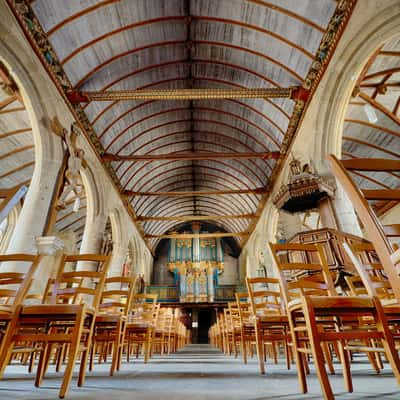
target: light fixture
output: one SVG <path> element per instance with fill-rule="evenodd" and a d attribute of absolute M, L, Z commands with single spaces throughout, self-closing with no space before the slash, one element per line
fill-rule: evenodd
<path fill-rule="evenodd" d="M 363 107 L 366 114 L 369 122 L 371 123 L 375 123 L 379 120 L 378 119 L 377 115 L 373 107 L 368 103 L 366 103 Z"/>
<path fill-rule="evenodd" d="M 75 213 L 79 211 L 81 201 L 79 196 L 78 195 L 75 199 L 73 206 L 73 212 L 75 212 Z"/>

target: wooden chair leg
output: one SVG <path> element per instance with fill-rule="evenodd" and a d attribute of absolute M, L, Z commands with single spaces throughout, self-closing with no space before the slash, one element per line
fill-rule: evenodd
<path fill-rule="evenodd" d="M 283 344 L 284 346 L 284 350 L 286 362 L 287 369 L 290 370 L 291 368 L 291 360 L 290 347 L 289 347 L 287 339 L 285 339 Z"/>
<path fill-rule="evenodd" d="M 36 357 L 36 353 L 37 352 L 33 351 L 30 356 L 28 369 L 28 373 L 32 373 L 34 365 L 35 357 Z"/>
<path fill-rule="evenodd" d="M 12 355 L 12 351 L 14 346 L 13 335 L 18 329 L 18 318 L 13 318 L 8 324 L 6 328 L 3 336 L 0 342 L 0 379 L 2 379 L 5 370 L 9 362 Z"/>
<path fill-rule="evenodd" d="M 84 315 L 82 310 L 75 320 L 75 326 L 73 331 L 68 353 L 68 360 L 62 383 L 59 394 L 59 398 L 64 398 L 67 393 L 72 379 L 74 366 L 79 350 L 80 341 L 82 333 L 84 320 Z"/>
<path fill-rule="evenodd" d="M 290 322 L 290 330 L 292 334 L 292 343 L 295 361 L 297 370 L 298 378 L 299 385 L 301 393 L 307 393 L 308 389 L 306 379 L 306 368 L 305 370 L 307 364 L 306 355 L 300 352 L 299 349 L 301 349 L 301 343 L 298 336 L 300 334 L 294 328 L 295 316 L 289 316 L 290 321 L 292 321 L 291 318 L 293 318 L 293 322 Z"/>
<path fill-rule="evenodd" d="M 325 361 L 328 367 L 329 373 L 333 375 L 335 372 L 332 359 L 331 352 L 329 348 L 329 344 L 327 342 L 323 342 L 321 343 L 322 347 Z"/>
<path fill-rule="evenodd" d="M 375 305 L 375 316 L 376 324 L 378 331 L 382 332 L 383 334 L 382 344 L 384 348 L 386 356 L 391 366 L 393 373 L 399 385 L 400 383 L 400 362 L 399 355 L 395 347 L 395 343 L 392 334 L 389 329 L 385 314 L 382 306 L 379 300 L 374 298 L 373 300 Z"/>
<path fill-rule="evenodd" d="M 113 344 L 112 356 L 112 360 L 110 370 L 110 376 L 113 376 L 115 371 L 117 367 L 119 350 L 121 337 L 122 331 L 121 333 L 122 325 L 122 321 L 119 321 L 118 324 L 115 335 L 115 338 Z"/>
<path fill-rule="evenodd" d="M 349 353 L 345 349 L 345 343 L 343 342 L 339 342 L 338 344 L 338 348 L 340 356 L 342 366 L 343 370 L 343 377 L 345 382 L 345 386 L 348 392 L 353 392 L 353 387 L 351 374 L 350 365 Z"/>
<path fill-rule="evenodd" d="M 262 341 L 260 327 L 258 322 L 256 322 L 255 330 L 256 342 L 257 357 L 258 357 L 260 373 L 265 374 L 264 354 L 263 344 Z"/>
<path fill-rule="evenodd" d="M 324 357 L 320 340 L 318 330 L 315 324 L 316 319 L 312 308 L 306 302 L 307 306 L 304 309 L 304 315 L 307 327 L 307 330 L 311 348 L 312 355 L 313 355 L 316 372 L 321 386 L 321 390 L 325 400 L 334 400 L 334 396 L 331 387 L 326 370 L 325 369 Z"/>
<path fill-rule="evenodd" d="M 242 330 L 241 335 L 241 350 L 244 364 L 247 364 L 247 343 L 245 341 L 245 337 Z"/>

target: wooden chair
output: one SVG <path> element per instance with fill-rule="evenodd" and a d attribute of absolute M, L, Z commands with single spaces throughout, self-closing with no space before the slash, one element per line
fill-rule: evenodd
<path fill-rule="evenodd" d="M 130 313 L 136 284 L 138 278 L 134 276 L 129 277 L 119 276 L 106 278 L 100 301 L 98 312 L 96 316 L 90 359 L 90 371 L 93 367 L 93 358 L 96 349 L 99 349 L 99 362 L 102 358 L 106 361 L 110 345 L 112 352 L 112 360 L 110 368 L 110 376 L 112 376 L 116 370 L 120 369 L 127 319 Z"/>
<path fill-rule="evenodd" d="M 16 320 L 23 302 L 27 297 L 35 272 L 40 262 L 41 256 L 22 254 L 10 254 L 8 255 L 0 255 L 0 353 L 1 355 L 10 337 L 13 333 Z M 6 272 L 12 262 L 14 268 L 16 263 L 18 263 L 18 269 L 25 269 L 25 272 Z M 24 353 L 24 349 L 20 348 Z"/>
<path fill-rule="evenodd" d="M 16 343 L 21 341 L 37 343 L 41 343 L 41 353 L 36 375 L 35 385 L 39 387 L 43 378 L 54 345 L 68 344 L 67 364 L 58 397 L 62 398 L 67 394 L 72 377 L 74 365 L 79 352 L 81 350 L 80 368 L 78 382 L 78 387 L 84 384 L 88 352 L 90 348 L 95 319 L 109 263 L 110 256 L 87 254 L 82 255 L 63 255 L 55 281 L 51 290 L 51 296 L 48 304 L 30 305 L 25 305 L 21 307 L 18 317 L 13 320 L 12 333 L 8 337 L 0 354 L 0 372 L 2 376 L 14 347 Z M 81 270 L 71 271 L 66 270 L 71 263 L 83 268 Z M 76 284 L 76 279 L 82 279 L 82 284 Z"/>
<path fill-rule="evenodd" d="M 332 171 L 336 178 L 340 183 L 347 194 L 358 216 L 364 227 L 368 239 L 373 243 L 381 263 L 387 275 L 393 289 L 394 295 L 400 304 L 400 283 L 399 270 L 397 266 L 400 261 L 400 249 L 395 249 L 391 244 L 379 219 L 368 203 L 368 200 L 375 200 L 400 201 L 400 191 L 396 189 L 365 190 L 359 189 L 348 172 L 370 171 L 391 172 L 400 170 L 400 160 L 378 159 L 361 159 L 339 160 L 333 155 L 329 155 L 328 160 Z M 398 225 L 391 228 L 399 232 Z"/>
<path fill-rule="evenodd" d="M 231 332 L 231 338 L 232 342 L 231 346 L 233 353 L 236 359 L 242 348 L 241 337 L 241 328 L 239 312 L 237 303 L 236 302 L 228 302 L 229 316 L 229 328 Z"/>
<path fill-rule="evenodd" d="M 349 358 L 347 351 L 353 349 L 346 345 L 352 340 L 380 340 L 383 346 L 396 378 L 400 383 L 400 363 L 382 306 L 378 298 L 374 297 L 357 297 L 337 296 L 331 274 L 329 270 L 323 249 L 320 245 L 290 244 L 269 244 L 280 283 L 282 294 L 287 310 L 295 355 L 300 388 L 303 393 L 307 393 L 307 386 L 305 376 L 306 354 L 312 355 L 324 398 L 325 399 L 334 399 L 333 394 L 325 368 L 325 356 L 323 350 L 323 345 L 329 343 L 337 343 L 347 391 L 353 392 Z M 359 318 L 368 318 L 374 322 L 369 325 L 375 329 L 366 330 L 358 324 Z"/>
<path fill-rule="evenodd" d="M 354 265 L 357 271 L 359 278 L 363 284 L 364 294 L 379 297 L 383 305 L 393 305 L 398 304 L 394 294 L 393 289 L 384 270 L 382 265 L 377 257 L 375 249 L 372 243 L 352 245 L 345 243 L 343 246 Z"/>
<path fill-rule="evenodd" d="M 259 362 L 260 373 L 265 374 L 265 367 L 266 349 L 268 345 L 271 349 L 275 363 L 277 362 L 277 357 L 276 348 L 282 343 L 285 351 L 287 366 L 290 370 L 290 353 L 288 345 L 290 335 L 288 331 L 289 323 L 286 315 L 279 288 L 279 280 L 274 278 L 264 277 L 246 278 L 246 283 L 248 290 L 249 298 L 252 311 L 252 319 L 254 324 L 257 354 Z"/>
<path fill-rule="evenodd" d="M 160 306 L 157 302 L 158 296 L 157 294 L 136 294 L 133 298 L 133 304 L 126 328 L 125 342 L 127 349 L 126 351 L 128 363 L 132 351 L 135 346 L 136 350 L 136 356 L 137 358 L 141 347 L 143 348 L 144 358 L 144 362 L 147 363 L 150 357 L 154 332 L 157 322 Z"/>
<path fill-rule="evenodd" d="M 252 320 L 252 312 L 250 303 L 248 301 L 248 292 L 236 292 L 235 295 L 239 315 L 241 334 L 241 347 L 242 357 L 244 364 L 247 364 L 248 356 L 249 355 L 253 358 L 253 343 L 255 343 L 255 326 Z"/>

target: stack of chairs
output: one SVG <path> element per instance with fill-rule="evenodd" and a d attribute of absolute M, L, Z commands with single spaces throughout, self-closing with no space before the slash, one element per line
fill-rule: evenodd
<path fill-rule="evenodd" d="M 289 344 L 290 340 L 288 319 L 286 315 L 284 304 L 281 300 L 281 296 L 278 279 L 265 277 L 257 278 L 246 278 L 246 283 L 248 290 L 252 314 L 251 318 L 254 322 L 256 345 L 260 371 L 263 375 L 265 372 L 265 363 L 267 352 L 271 354 L 276 364 L 277 362 L 277 357 L 280 346 L 282 345 L 286 356 L 286 360 L 287 368 L 290 369 L 290 353 Z"/>
<path fill-rule="evenodd" d="M 125 339 L 126 357 L 127 361 L 130 362 L 130 357 L 134 351 L 137 359 L 142 350 L 144 357 L 144 362 L 147 363 L 150 358 L 152 350 L 152 344 L 159 317 L 160 304 L 157 302 L 158 296 L 157 294 L 136 294 L 133 298 L 133 303 L 126 327 Z"/>
<path fill-rule="evenodd" d="M 25 364 L 29 361 L 29 371 L 36 369 L 35 386 L 40 387 L 52 359 L 57 373 L 65 365 L 65 369 L 58 397 L 63 398 L 67 395 L 72 378 L 74 368 L 79 360 L 78 386 L 84 385 L 90 355 L 89 370 L 94 369 L 94 359 L 98 356 L 98 363 L 106 362 L 111 355 L 110 376 L 120 369 L 124 352 L 128 360 L 132 353 L 138 354 L 142 351 L 146 363 L 155 351 L 167 354 L 178 350 L 190 342 L 190 332 L 181 320 L 182 315 L 179 309 L 166 308 L 160 309 L 156 294 L 135 294 L 137 278 L 120 276 L 107 277 L 110 256 L 92 254 L 70 255 L 63 255 L 55 277 L 48 280 L 43 294 L 29 294 L 34 275 L 41 260 L 40 256 L 24 254 L 0 255 L 0 373 L 1 377 L 11 361 L 20 360 Z"/>
<path fill-rule="evenodd" d="M 381 303 L 377 297 L 339 296 L 336 292 L 323 247 L 319 245 L 295 244 L 269 244 L 273 258 L 287 312 L 300 387 L 303 393 L 307 392 L 306 374 L 309 370 L 308 363 L 309 356 L 312 356 L 324 399 L 330 400 L 334 397 L 325 366 L 327 364 L 332 373 L 332 349 L 335 349 L 342 366 L 345 385 L 349 393 L 353 391 L 349 352 L 358 351 L 372 352 L 378 350 L 369 343 L 379 341 L 398 381 L 400 377 L 400 360 Z"/>
<path fill-rule="evenodd" d="M 84 382 L 89 351 L 96 317 L 109 263 L 109 256 L 86 254 L 75 256 L 63 256 L 55 279 L 51 289 L 51 293 L 44 297 L 45 304 L 23 304 L 22 299 L 16 306 L 16 311 L 9 323 L 7 334 L 2 337 L 0 356 L 0 375 L 2 376 L 8 364 L 15 346 L 22 342 L 27 343 L 34 343 L 36 351 L 40 352 L 39 362 L 37 366 L 35 385 L 39 387 L 45 374 L 52 352 L 56 348 L 66 347 L 65 356 L 67 362 L 59 394 L 60 399 L 64 397 L 68 392 L 76 360 L 80 352 L 80 368 L 78 380 L 78 386 L 82 386 Z M 69 271 L 68 266 L 71 263 L 75 264 L 80 263 L 80 268 L 76 271 Z M 77 278 L 81 283 L 75 284 Z M 22 286 L 26 286 L 23 281 Z"/>
<path fill-rule="evenodd" d="M 98 355 L 98 362 L 107 361 L 108 354 L 111 352 L 112 356 L 112 360 L 110 368 L 110 376 L 112 376 L 116 370 L 120 369 L 122 358 L 123 344 L 124 346 L 127 319 L 131 311 L 132 303 L 137 280 L 135 276 L 128 277 L 120 276 L 109 277 L 105 281 L 104 289 L 102 292 L 98 313 L 95 320 L 95 325 L 93 335 L 89 370 L 93 370 L 93 359 L 96 352 Z"/>

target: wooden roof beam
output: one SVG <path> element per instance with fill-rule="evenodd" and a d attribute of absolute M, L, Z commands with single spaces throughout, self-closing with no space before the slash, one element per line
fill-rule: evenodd
<path fill-rule="evenodd" d="M 217 220 L 240 219 L 251 219 L 256 218 L 256 214 L 238 214 L 236 215 L 197 215 L 175 216 L 137 216 L 136 221 L 140 222 L 157 221 L 203 221 L 212 220 L 219 221 Z"/>
<path fill-rule="evenodd" d="M 278 159 L 281 153 L 277 152 L 241 152 L 243 153 L 235 152 L 186 152 L 182 153 L 152 154 L 146 154 L 140 155 L 136 154 L 130 155 L 121 155 L 106 153 L 102 156 L 102 161 L 142 161 L 175 160 L 204 160 L 227 159 L 237 160 L 242 159 Z"/>
<path fill-rule="evenodd" d="M 178 239 L 209 238 L 213 238 L 236 237 L 242 237 L 249 236 L 249 232 L 232 232 L 228 233 L 222 232 L 217 232 L 213 233 L 209 233 L 191 234 L 174 234 L 176 233 L 171 234 L 153 235 L 149 234 L 145 235 L 145 239 Z"/>
<path fill-rule="evenodd" d="M 294 98 L 302 89 L 296 86 L 285 88 L 254 88 L 232 89 L 213 88 L 197 89 L 141 89 L 131 90 L 109 91 L 75 91 L 71 90 L 67 94 L 68 99 L 73 103 L 87 103 L 91 101 L 113 101 L 136 100 L 196 100 L 248 98 Z"/>
<path fill-rule="evenodd" d="M 161 196 L 184 197 L 202 196 L 217 195 L 237 195 L 248 194 L 259 195 L 266 194 L 265 188 L 257 188 L 253 189 L 231 190 L 217 191 L 219 190 L 203 191 L 171 191 L 163 192 L 165 191 L 143 192 L 139 192 L 127 190 L 123 191 L 122 195 L 129 197 L 134 196 Z"/>

